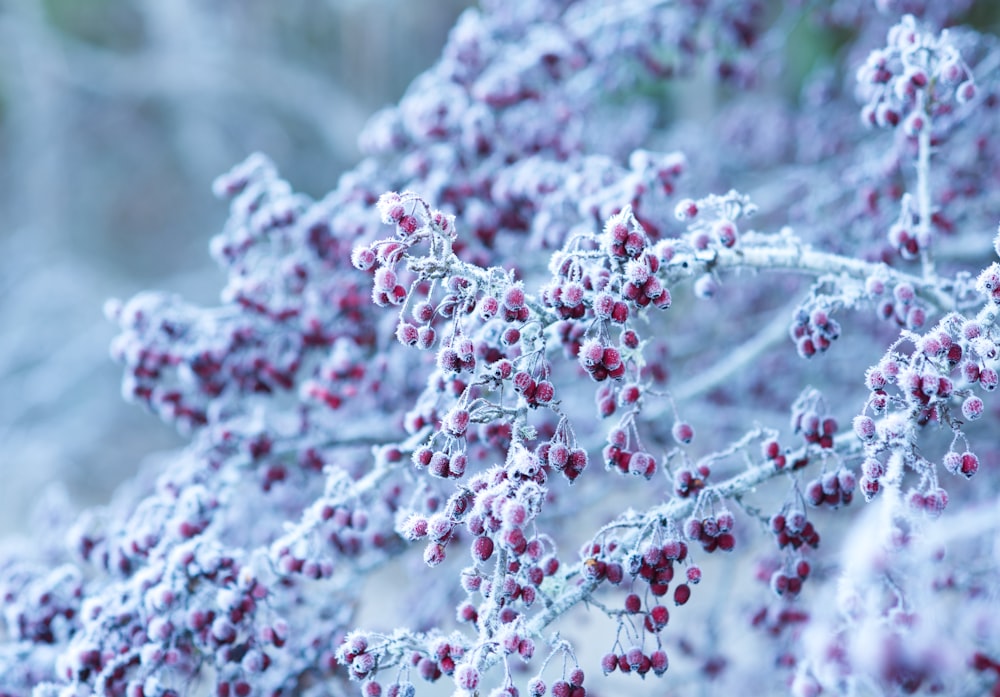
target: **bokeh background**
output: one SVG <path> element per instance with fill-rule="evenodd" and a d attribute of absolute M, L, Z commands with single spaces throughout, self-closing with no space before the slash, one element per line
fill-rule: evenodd
<path fill-rule="evenodd" d="M 150 415 L 120 400 L 119 371 L 107 355 L 116 328 L 102 316 L 107 297 L 127 298 L 145 288 L 165 289 L 206 304 L 214 302 L 223 279 L 208 257 L 208 240 L 226 221 L 227 207 L 211 197 L 211 180 L 256 149 L 268 153 L 298 190 L 321 197 L 358 158 L 356 137 L 366 118 L 380 107 L 397 101 L 412 78 L 435 62 L 449 30 L 467 0 L 0 0 L 0 536 L 27 530 L 29 510 L 42 494 L 67 495 L 66 506 L 99 504 L 152 453 L 182 445 L 182 439 Z"/>

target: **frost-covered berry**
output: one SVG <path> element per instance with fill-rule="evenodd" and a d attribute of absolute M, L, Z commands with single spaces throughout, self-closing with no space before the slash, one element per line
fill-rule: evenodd
<path fill-rule="evenodd" d="M 455 683 L 460 689 L 468 691 L 474 691 L 478 687 L 480 679 L 479 671 L 472 665 L 468 664 L 462 664 L 457 667 L 454 675 Z"/>
<path fill-rule="evenodd" d="M 534 677 L 528 682 L 527 689 L 529 697 L 543 697 L 546 693 L 547 687 L 543 679 L 539 677 Z"/>
<path fill-rule="evenodd" d="M 473 540 L 472 551 L 473 557 L 480 562 L 484 562 L 492 556 L 494 549 L 494 542 L 489 536 L 482 535 Z"/>
<path fill-rule="evenodd" d="M 525 299 L 525 294 L 523 288 L 517 284 L 507 289 L 504 295 L 503 304 L 508 310 L 518 310 L 524 305 Z"/>
<path fill-rule="evenodd" d="M 500 302 L 496 297 L 490 296 L 486 296 L 481 299 L 477 305 L 477 309 L 481 318 L 485 320 L 489 320 L 496 316 L 500 308 Z"/>
<path fill-rule="evenodd" d="M 974 453 L 967 451 L 961 455 L 961 461 L 958 469 L 965 477 L 970 478 L 975 475 L 979 468 L 979 459 Z"/>
<path fill-rule="evenodd" d="M 606 653 L 601 660 L 601 669 L 605 676 L 615 671 L 618 666 L 618 658 L 616 654 L 612 653 Z"/>
<path fill-rule="evenodd" d="M 678 421 L 674 423 L 671 433 L 674 439 L 677 443 L 684 445 L 690 444 L 692 442 L 694 435 L 694 431 L 692 427 L 688 422 Z"/>
<path fill-rule="evenodd" d="M 675 208 L 675 217 L 680 221 L 687 221 L 692 219 L 697 215 L 699 210 L 696 203 L 693 199 L 687 198 L 680 201 Z"/>
<path fill-rule="evenodd" d="M 354 248 L 351 259 L 353 265 L 359 270 L 366 271 L 372 268 L 376 262 L 376 255 L 371 249 L 365 246 L 359 246 Z"/>
<path fill-rule="evenodd" d="M 686 604 L 689 599 L 691 594 L 690 587 L 686 584 L 679 584 L 674 591 L 674 603 L 679 606 Z"/>
<path fill-rule="evenodd" d="M 853 425 L 855 433 L 861 441 L 869 442 L 875 439 L 876 429 L 874 420 L 867 416 L 863 415 L 859 415 L 854 418 Z"/>
<path fill-rule="evenodd" d="M 733 247 L 737 240 L 738 234 L 736 225 L 731 220 L 719 220 L 712 226 L 712 233 L 718 243 L 726 247 Z"/>
<path fill-rule="evenodd" d="M 624 605 L 627 612 L 633 614 L 640 612 L 642 603 L 641 599 L 638 595 L 633 593 L 626 596 Z"/>
<path fill-rule="evenodd" d="M 962 405 L 962 412 L 966 419 L 973 420 L 977 419 L 982 415 L 984 408 L 984 403 L 980 397 L 972 395 L 965 399 Z"/>

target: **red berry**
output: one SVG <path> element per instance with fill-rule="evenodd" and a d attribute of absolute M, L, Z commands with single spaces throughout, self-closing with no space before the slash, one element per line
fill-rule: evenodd
<path fill-rule="evenodd" d="M 683 445 L 690 444 L 694 436 L 694 431 L 690 424 L 680 421 L 674 423 L 672 430 L 672 435 L 675 441 Z"/>
<path fill-rule="evenodd" d="M 691 592 L 690 587 L 686 584 L 680 584 L 675 588 L 674 595 L 674 603 L 679 606 L 686 604 L 690 597 Z"/>
<path fill-rule="evenodd" d="M 642 603 L 640 597 L 636 594 L 629 594 L 625 600 L 625 608 L 628 613 L 633 614 L 640 612 Z"/>
<path fill-rule="evenodd" d="M 669 663 L 667 655 L 663 650 L 656 650 L 648 657 L 653 671 L 658 676 L 663 674 L 668 668 Z"/>
<path fill-rule="evenodd" d="M 479 561 L 485 562 L 492 556 L 494 549 L 494 544 L 492 539 L 486 536 L 479 536 L 473 541 L 472 550 L 473 557 Z"/>
<path fill-rule="evenodd" d="M 979 458 L 973 453 L 966 450 L 961 456 L 960 472 L 968 478 L 970 478 L 975 475 L 979 467 Z"/>
<path fill-rule="evenodd" d="M 655 605 L 649 612 L 648 616 L 654 628 L 654 631 L 658 631 L 667 625 L 669 621 L 669 611 L 664 605 Z"/>
<path fill-rule="evenodd" d="M 603 656 L 601 660 L 601 667 L 604 674 L 607 675 L 615 671 L 618 666 L 618 657 L 613 653 L 608 653 Z"/>

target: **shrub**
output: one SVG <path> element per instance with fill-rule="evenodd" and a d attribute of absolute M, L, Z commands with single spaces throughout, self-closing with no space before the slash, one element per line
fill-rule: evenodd
<path fill-rule="evenodd" d="M 0 692 L 13 695 L 324 694 L 413 695 L 427 682 L 452 681 L 458 694 L 582 696 L 595 686 L 632 692 L 651 670 L 655 694 L 684 694 L 694 682 L 764 694 L 984 693 L 1000 689 L 1000 629 L 996 609 L 997 374 L 1000 298 L 998 171 L 997 39 L 967 27 L 970 3 L 836 1 L 832 3 L 504 1 L 462 15 L 437 65 L 416 81 L 398 106 L 375 115 L 361 140 L 367 157 L 320 201 L 293 192 L 264 155 L 253 155 L 215 182 L 215 194 L 230 201 L 230 218 L 210 250 L 228 276 L 220 307 L 204 308 L 163 293 L 145 293 L 106 309 L 122 329 L 111 350 L 125 370 L 123 393 L 190 436 L 190 446 L 100 510 L 0 562 L 3 607 Z M 786 73 L 809 53 L 787 50 L 785 38 L 844 36 L 792 94 Z M 605 618 L 607 631 L 579 631 L 564 619 L 588 612 Z M 376 604 L 380 627 L 359 627 L 359 612 Z"/>

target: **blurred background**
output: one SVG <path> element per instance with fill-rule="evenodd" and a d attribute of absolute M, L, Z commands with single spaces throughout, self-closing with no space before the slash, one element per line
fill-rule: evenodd
<path fill-rule="evenodd" d="M 0 0 L 0 536 L 25 530 L 28 511 L 49 484 L 64 484 L 74 506 L 105 502 L 114 486 L 130 476 L 146 454 L 182 445 L 183 440 L 155 418 L 120 400 L 120 370 L 107 355 L 116 328 L 101 315 L 108 297 L 126 298 L 145 288 L 168 289 L 196 302 L 214 303 L 223 280 L 208 256 L 208 240 L 224 224 L 228 210 L 210 194 L 211 180 L 257 149 L 269 154 L 296 189 L 318 198 L 334 186 L 340 174 L 357 161 L 356 137 L 368 114 L 399 99 L 411 79 L 434 62 L 457 15 L 472 2 L 463 0 Z"/>

